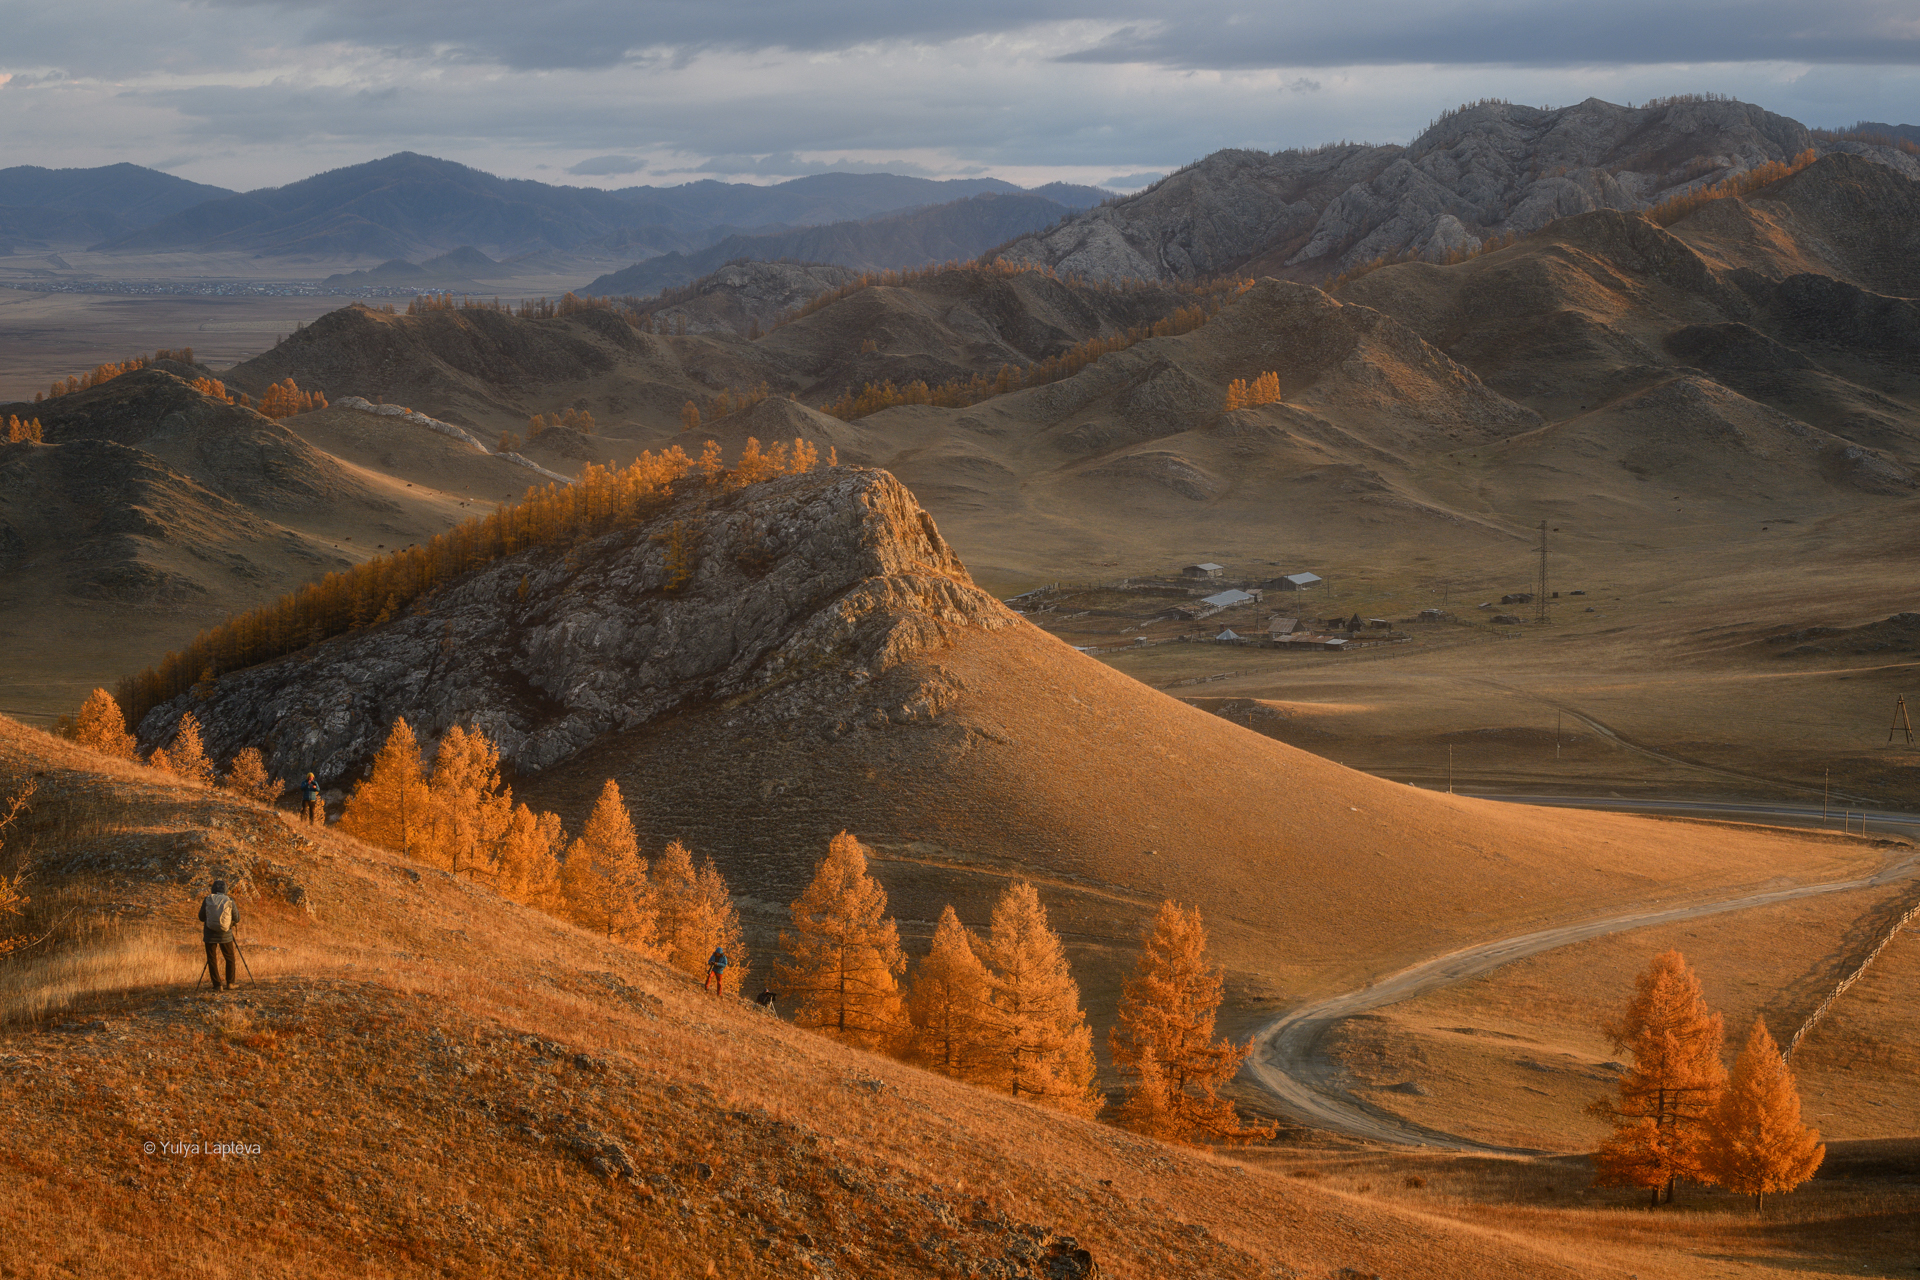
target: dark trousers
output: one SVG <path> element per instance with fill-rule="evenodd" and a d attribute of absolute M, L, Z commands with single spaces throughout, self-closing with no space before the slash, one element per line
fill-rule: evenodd
<path fill-rule="evenodd" d="M 225 965 L 225 987 L 230 988 L 235 987 L 236 957 L 236 948 L 233 942 L 206 942 L 207 971 L 215 989 L 220 989 L 220 968 L 219 961 L 223 956 Z"/>

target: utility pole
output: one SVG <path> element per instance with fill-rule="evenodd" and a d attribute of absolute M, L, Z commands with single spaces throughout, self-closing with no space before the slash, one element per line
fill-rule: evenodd
<path fill-rule="evenodd" d="M 1892 744 L 1896 734 L 1904 734 L 1905 745 L 1914 745 L 1915 737 L 1903 696 L 1898 694 L 1892 727 L 1889 732 L 1888 743 Z"/>
<path fill-rule="evenodd" d="M 1823 786 L 1823 825 L 1829 823 L 1830 767 L 1824 769 Z"/>
<path fill-rule="evenodd" d="M 1562 712 L 1556 711 L 1556 760 L 1560 760 L 1561 750 L 1561 732 Z"/>
<path fill-rule="evenodd" d="M 1449 794 L 1454 793 L 1453 774 L 1453 745 L 1449 743 L 1448 750 L 1448 782 L 1447 789 Z"/>
<path fill-rule="evenodd" d="M 1548 589 L 1548 524 L 1543 518 L 1538 528 L 1540 539 L 1538 549 L 1539 558 L 1536 589 L 1535 622 L 1543 624 L 1550 621 Z"/>

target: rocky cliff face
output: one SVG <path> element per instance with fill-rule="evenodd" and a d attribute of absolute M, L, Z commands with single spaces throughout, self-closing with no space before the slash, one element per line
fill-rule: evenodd
<path fill-rule="evenodd" d="M 1592 99 L 1560 110 L 1486 103 L 1438 121 L 1409 147 L 1343 145 L 1302 152 L 1221 151 L 1133 197 L 1072 217 L 1059 226 L 1021 239 L 998 256 L 1097 278 L 1194 279 L 1232 269 L 1317 281 L 1376 258 L 1415 253 L 1432 261 L 1477 248 L 1490 237 L 1532 231 L 1555 219 L 1599 209 L 1640 210 L 1698 183 L 1708 183 L 1808 149 L 1854 152 L 1920 178 L 1920 163 L 1894 148 L 1860 143 L 1819 143 L 1803 125 L 1744 103 L 1709 100 L 1633 109 Z"/>
<path fill-rule="evenodd" d="M 830 740 L 861 725 L 909 722 L 937 714 L 954 692 L 899 670 L 907 659 L 948 642 L 957 631 L 1013 626 L 1016 616 L 978 589 L 911 495 L 885 471 L 835 468 L 762 483 L 731 494 L 701 488 L 642 526 L 572 547 L 523 551 L 436 593 L 411 615 L 221 679 L 207 699 L 188 695 L 149 713 L 138 730 L 144 744 L 165 742 L 188 709 L 202 720 L 211 752 L 224 758 L 250 744 L 263 749 L 275 774 L 292 777 L 313 769 L 327 783 L 349 780 L 378 748 L 395 716 L 405 716 L 428 741 L 456 724 L 482 727 L 500 744 L 504 761 L 523 774 L 549 768 L 608 733 L 639 727 L 677 710 L 719 704 L 729 709 L 728 727 L 748 736 Z M 690 569 L 690 579 L 675 587 L 676 569 Z"/>

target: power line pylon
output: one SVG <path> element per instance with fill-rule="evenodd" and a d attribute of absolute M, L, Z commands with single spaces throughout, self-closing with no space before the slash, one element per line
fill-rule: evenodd
<path fill-rule="evenodd" d="M 1896 735 L 1904 735 L 1905 744 L 1912 746 L 1915 741 L 1915 735 L 1904 700 L 1904 695 L 1897 695 L 1896 705 L 1893 722 L 1889 732 L 1888 744 L 1893 744 Z"/>

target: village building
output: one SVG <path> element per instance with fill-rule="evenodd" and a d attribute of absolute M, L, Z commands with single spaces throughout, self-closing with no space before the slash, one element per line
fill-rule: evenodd
<path fill-rule="evenodd" d="M 1320 584 L 1322 580 L 1318 575 L 1303 572 L 1274 578 L 1268 581 L 1267 586 L 1278 591 L 1300 591 L 1309 589 Z"/>
<path fill-rule="evenodd" d="M 1269 637 L 1276 639 L 1294 634 L 1299 629 L 1299 619 L 1292 617 L 1284 617 L 1276 616 L 1269 619 L 1268 627 Z"/>
<path fill-rule="evenodd" d="M 1224 573 L 1224 566 L 1209 562 L 1187 565 L 1182 571 L 1183 576 L 1195 578 L 1218 578 Z"/>
<path fill-rule="evenodd" d="M 1202 603 L 1215 609 L 1224 609 L 1248 603 L 1257 602 L 1261 599 L 1261 593 L 1257 591 L 1250 592 L 1238 589 L 1228 589 L 1228 590 L 1203 598 Z"/>

